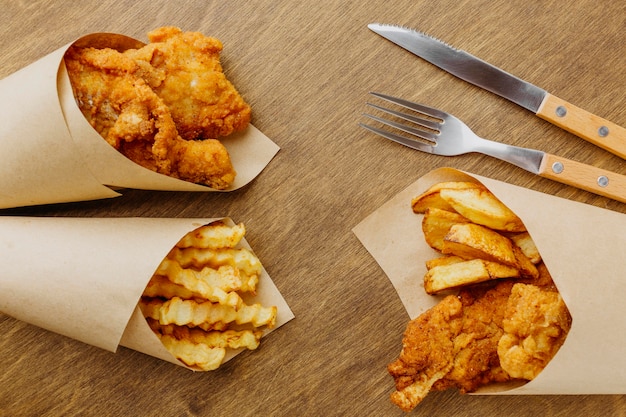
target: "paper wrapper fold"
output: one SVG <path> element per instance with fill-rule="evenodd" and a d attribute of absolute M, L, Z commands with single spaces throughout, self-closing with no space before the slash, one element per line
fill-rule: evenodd
<path fill-rule="evenodd" d="M 517 388 L 490 387 L 478 393 L 502 394 L 626 394 L 626 357 L 621 350 L 626 344 L 626 327 L 623 323 L 626 316 L 626 278 L 623 271 L 626 265 L 626 215 L 548 195 L 476 175 L 470 175 L 448 168 L 442 168 L 429 173 L 398 194 L 355 227 L 353 231 L 384 271 L 394 286 L 410 317 L 414 318 L 438 302 L 439 298 L 426 294 L 423 287 L 423 277 L 426 271 L 425 261 L 436 256 L 436 252 L 425 243 L 421 226 L 422 215 L 414 214 L 411 208 L 411 200 L 433 184 L 443 181 L 478 181 L 487 187 L 522 219 L 535 242 L 551 275 L 572 315 L 572 326 L 564 344 L 544 370 L 533 380 Z"/>
<path fill-rule="evenodd" d="M 120 196 L 114 189 L 127 188 L 173 191 L 218 191 L 211 188 L 162 175 L 142 167 L 128 159 L 108 144 L 89 124 L 76 104 L 63 60 L 65 52 L 73 43 L 98 47 L 110 47 L 121 50 L 143 46 L 140 41 L 118 34 L 97 33 L 85 36 L 59 49 L 0 81 L 0 112 L 2 119 L 0 126 L 0 154 L 3 158 L 0 168 L 0 208 L 100 199 Z M 249 183 L 264 169 L 279 150 L 278 146 L 251 124 L 245 131 L 220 139 L 228 151 L 237 174 L 235 181 L 227 191 L 235 190 Z"/>
<path fill-rule="evenodd" d="M 137 305 L 142 293 L 160 262 L 185 234 L 216 219 L 92 218 L 46 218 L 0 217 L 0 312 L 34 325 L 113 352 L 121 345 L 182 366 L 164 347 L 152 332 Z M 276 328 L 295 317 L 264 269 L 253 301 L 267 306 L 276 305 L 278 309 Z M 233 225 L 232 219 L 221 219 L 228 224 Z M 244 239 L 240 244 L 251 249 Z"/>

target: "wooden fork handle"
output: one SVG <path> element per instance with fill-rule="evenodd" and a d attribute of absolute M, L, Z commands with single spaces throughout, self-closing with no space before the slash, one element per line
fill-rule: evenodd
<path fill-rule="evenodd" d="M 625 203 L 626 203 L 626 176 L 585 164 L 550 154 L 545 154 L 539 172 L 540 176 L 581 189 Z"/>
<path fill-rule="evenodd" d="M 548 93 L 547 93 L 536 115 L 614 154 L 626 159 L 626 129 L 618 125 L 575 106 L 568 102 Z"/>

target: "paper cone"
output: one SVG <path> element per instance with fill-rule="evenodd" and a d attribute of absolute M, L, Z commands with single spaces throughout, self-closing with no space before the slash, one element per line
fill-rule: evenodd
<path fill-rule="evenodd" d="M 442 168 L 429 173 L 397 195 L 355 227 L 353 231 L 382 268 L 396 289 L 410 317 L 414 318 L 438 302 L 440 298 L 426 294 L 423 287 L 424 262 L 437 254 L 424 241 L 421 225 L 422 215 L 414 214 L 411 208 L 411 200 L 434 183 L 445 181 L 480 181 L 522 219 L 538 248 L 572 316 L 572 327 L 563 345 L 547 366 L 534 380 L 514 389 L 504 386 L 491 386 L 477 392 L 488 394 L 626 394 L 626 359 L 621 349 L 626 343 L 626 326 L 620 324 L 626 315 L 626 304 L 622 301 L 626 290 L 626 281 L 623 277 L 626 241 L 626 215 L 556 197 L 475 175 L 470 175 L 448 168 Z"/>
<path fill-rule="evenodd" d="M 73 43 L 101 48 L 107 46 L 121 50 L 143 46 L 140 41 L 118 34 L 97 33 L 88 35 L 62 47 L 30 65 L 0 81 L 0 112 L 3 118 L 0 124 L 0 154 L 3 158 L 0 168 L 0 208 L 98 199 L 120 196 L 110 188 L 129 188 L 172 191 L 218 191 L 211 188 L 162 175 L 142 167 L 128 159 L 108 144 L 89 124 L 76 104 L 63 60 L 64 54 Z M 221 140 L 230 154 L 237 176 L 231 187 L 224 191 L 236 190 L 249 183 L 264 169 L 279 150 L 278 146 L 251 124 L 246 130 Z"/>
<path fill-rule="evenodd" d="M 46 218 L 0 217 L 0 271 L 0 311 L 12 317 L 100 348 L 115 352 L 120 344 L 138 351 L 184 366 L 167 352 L 159 340 L 152 332 L 137 306 L 142 293 L 157 267 L 174 245 L 187 233 L 216 219 L 93 218 Z M 276 305 L 278 309 L 276 328 L 294 318 L 293 314 L 264 269 L 259 281 L 257 295 L 251 300 L 266 305 Z M 233 225 L 232 219 L 223 219 L 228 225 Z M 240 245 L 250 248 L 244 239 Z"/>

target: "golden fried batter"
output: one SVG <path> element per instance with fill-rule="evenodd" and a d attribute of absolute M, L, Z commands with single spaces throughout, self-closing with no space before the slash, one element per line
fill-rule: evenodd
<path fill-rule="evenodd" d="M 540 279 L 527 284 L 517 281 L 504 281 L 492 286 L 477 286 L 465 289 L 457 295 L 449 295 L 432 308 L 410 322 L 405 330 L 400 357 L 387 367 L 395 382 L 396 391 L 391 394 L 391 400 L 403 410 L 410 411 L 421 402 L 430 391 L 457 388 L 462 393 L 471 392 L 488 383 L 534 379 L 554 356 L 563 343 L 571 324 L 571 317 L 545 266 L 540 265 Z"/>
<path fill-rule="evenodd" d="M 150 43 L 137 50 L 129 50 L 124 53 L 136 62 L 140 68 L 140 74 L 169 108 L 181 136 L 185 139 L 203 139 L 223 137 L 246 128 L 250 121 L 251 113 L 250 106 L 246 103 L 230 81 L 226 78 L 220 63 L 220 53 L 223 47 L 220 41 L 212 37 L 207 37 L 198 32 L 183 32 L 177 27 L 163 27 L 148 33 Z"/>
<path fill-rule="evenodd" d="M 183 180 L 206 185 L 218 189 L 225 189 L 234 181 L 235 173 L 227 151 L 219 141 L 187 141 L 181 138 L 167 106 L 138 74 L 140 69 L 132 59 L 113 49 L 76 48 L 72 46 L 66 54 L 65 61 L 77 104 L 89 122 L 108 143 L 130 159 L 148 169 Z"/>
<path fill-rule="evenodd" d="M 500 340 L 498 346 L 498 354 L 502 367 L 511 377 L 532 380 L 542 371 L 560 348 L 571 325 L 571 317 L 563 300 L 558 292 L 543 290 L 533 285 L 515 284 L 512 289 L 508 302 L 503 326 L 505 333 Z"/>
<path fill-rule="evenodd" d="M 449 295 L 438 304 L 409 323 L 404 334 L 402 351 L 396 361 L 388 365 L 388 371 L 394 377 L 396 390 L 391 396 L 392 401 L 405 411 L 410 411 L 432 390 L 443 390 L 454 387 L 459 388 L 463 392 L 469 392 L 489 382 L 503 382 L 512 379 L 500 369 L 497 353 L 498 342 L 503 333 L 502 324 L 508 296 L 512 286 L 512 282 L 503 282 L 491 289 L 464 290 L 457 296 Z"/>

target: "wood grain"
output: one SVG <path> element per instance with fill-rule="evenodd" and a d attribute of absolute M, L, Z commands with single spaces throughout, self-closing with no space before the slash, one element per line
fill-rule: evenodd
<path fill-rule="evenodd" d="M 604 119 L 566 101 L 548 93 L 537 112 L 538 116 L 602 148 L 623 158 L 626 158 L 626 129 L 610 121 Z"/>
<path fill-rule="evenodd" d="M 253 123 L 282 148 L 260 177 L 239 191 L 225 194 L 174 193 L 125 190 L 122 197 L 100 201 L 2 210 L 1 215 L 108 217 L 201 217 L 228 216 L 247 225 L 247 238 L 297 317 L 266 339 L 257 352 L 245 353 L 213 373 L 194 373 L 122 347 L 113 355 L 0 314 L 0 416 L 133 416 L 156 415 L 191 416 L 353 416 L 404 416 L 387 398 L 394 386 L 385 366 L 397 357 L 407 315 L 387 278 L 350 230 L 394 195 L 434 168 L 448 166 L 570 199 L 626 213 L 624 204 L 545 179 L 476 153 L 453 158 L 422 154 L 380 139 L 358 127 L 370 91 L 378 91 L 440 107 L 466 121 L 480 136 L 520 146 L 531 147 L 625 174 L 625 161 L 547 122 L 505 100 L 460 81 L 382 39 L 366 28 L 371 21 L 412 26 L 465 50 L 621 126 L 626 126 L 626 80 L 623 36 L 626 18 L 625 3 L 578 0 L 573 8 L 555 0 L 443 0 L 435 3 L 425 0 L 382 2 L 323 0 L 312 2 L 239 1 L 87 0 L 79 2 L 0 0 L 0 77 L 4 77 L 86 33 L 102 31 L 122 33 L 145 41 L 148 30 L 171 24 L 217 37 L 224 43 L 223 68 L 253 108 Z M 464 396 L 453 391 L 430 394 L 412 415 L 589 416 L 626 415 L 626 396 Z"/>
<path fill-rule="evenodd" d="M 626 176 L 612 172 L 590 165 L 551 154 L 545 154 L 539 171 L 539 175 L 546 178 L 616 200 L 626 204 Z"/>

